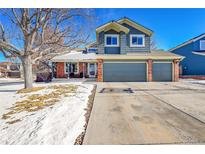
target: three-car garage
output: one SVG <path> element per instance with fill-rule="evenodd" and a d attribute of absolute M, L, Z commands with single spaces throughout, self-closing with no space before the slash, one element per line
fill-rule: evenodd
<path fill-rule="evenodd" d="M 148 65 L 147 61 L 108 61 L 103 63 L 103 81 L 106 82 L 144 82 L 148 81 Z M 173 65 L 172 61 L 153 61 L 152 64 L 152 70 L 151 68 L 152 74 L 152 81 L 163 82 L 168 82 L 173 80 Z"/>

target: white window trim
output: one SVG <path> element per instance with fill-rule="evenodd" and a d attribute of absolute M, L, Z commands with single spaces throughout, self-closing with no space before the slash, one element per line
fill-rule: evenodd
<path fill-rule="evenodd" d="M 88 48 L 87 51 L 89 54 L 89 49 L 93 49 L 96 50 L 96 53 L 98 48 L 91 47 L 93 48 Z M 93 53 L 93 52 L 92 51 L 92 53 Z"/>
<path fill-rule="evenodd" d="M 68 62 L 64 62 L 64 74 L 67 74 L 69 72 L 66 72 L 66 63 Z"/>
<path fill-rule="evenodd" d="M 130 34 L 130 47 L 145 47 L 145 35 L 143 34 Z M 143 37 L 143 44 L 141 45 L 135 44 L 137 45 L 133 44 L 132 43 L 132 37 L 139 37 L 137 36 Z"/>
<path fill-rule="evenodd" d="M 79 73 L 79 63 L 77 61 L 76 63 L 74 62 L 75 63 L 71 62 L 73 63 L 65 62 L 64 65 L 64 73 L 67 74 L 68 72 L 66 72 L 66 63 L 69 63 L 69 65 L 72 64 L 77 64 L 77 71 L 72 73 L 77 74 Z M 69 72 L 69 73 L 70 73 L 71 72 Z"/>
<path fill-rule="evenodd" d="M 88 48 L 88 50 L 91 49 L 98 49 L 96 47 L 94 48 L 93 46 L 92 48 Z"/>
<path fill-rule="evenodd" d="M 205 45 L 205 40 L 200 40 L 200 50 L 205 50 L 205 48 L 202 49 L 202 43 L 204 43 Z"/>
<path fill-rule="evenodd" d="M 88 63 L 87 68 L 88 66 L 87 70 L 88 68 L 88 73 L 89 77 L 95 77 L 97 72 L 97 64 L 95 63 Z M 94 68 L 95 74 L 94 75 L 90 75 L 90 64 L 94 64 Z"/>
<path fill-rule="evenodd" d="M 105 47 L 119 47 L 119 34 L 105 34 L 104 39 L 104 43 Z M 112 36 L 117 37 L 117 44 L 115 45 L 108 45 L 106 39 L 107 41 L 107 37 L 114 37 Z"/>

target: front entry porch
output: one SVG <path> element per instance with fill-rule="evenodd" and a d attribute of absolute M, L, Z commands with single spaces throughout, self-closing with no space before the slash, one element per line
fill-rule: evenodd
<path fill-rule="evenodd" d="M 96 78 L 97 76 L 97 63 L 95 62 L 55 62 L 55 64 L 53 64 L 54 70 L 53 68 L 53 73 L 55 78 Z"/>
<path fill-rule="evenodd" d="M 62 55 L 57 56 L 55 57 L 51 60 L 53 65 L 53 76 L 56 78 L 96 78 L 98 73 L 97 72 L 97 65 L 96 54 L 94 53 L 83 53 L 83 51 L 79 51 L 75 50 L 77 51 L 72 51 L 69 53 Z"/>

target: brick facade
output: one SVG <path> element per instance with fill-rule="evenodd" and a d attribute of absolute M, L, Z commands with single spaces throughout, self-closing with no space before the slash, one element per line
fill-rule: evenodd
<path fill-rule="evenodd" d="M 65 70 L 64 66 L 65 68 L 64 62 L 57 62 L 56 66 L 57 64 L 56 69 L 57 73 L 56 71 L 57 75 L 56 73 L 57 78 L 66 78 L 66 75 L 64 71 Z"/>
<path fill-rule="evenodd" d="M 65 66 L 64 62 L 57 62 L 56 65 L 56 74 L 57 78 L 67 78 L 67 74 L 65 74 Z M 75 75 L 75 77 L 80 77 L 80 73 L 82 73 L 83 71 L 83 64 L 81 61 L 78 66 L 78 71 L 79 69 L 78 74 Z M 84 74 L 86 78 L 87 76 L 87 63 L 85 63 L 84 66 L 84 71 L 85 71 Z"/>
<path fill-rule="evenodd" d="M 65 67 L 64 62 L 58 62 L 57 65 L 56 69 L 57 73 L 57 75 L 56 73 L 57 78 L 66 78 L 67 76 L 64 71 L 65 71 Z M 179 60 L 173 60 L 173 81 L 177 82 L 178 80 L 179 82 Z M 99 82 L 103 82 L 103 59 L 97 59 L 98 66 L 97 70 L 98 69 L 97 81 Z M 152 59 L 149 59 L 147 62 L 148 66 L 147 67 L 148 71 L 146 72 L 148 73 L 147 76 L 147 81 L 150 82 L 152 81 L 152 67 L 153 63 Z M 83 63 L 79 63 L 79 72 L 78 77 L 80 77 L 80 73 L 83 72 Z M 85 77 L 87 77 L 87 65 L 85 62 L 84 67 L 85 73 Z"/>
<path fill-rule="evenodd" d="M 81 61 L 79 64 L 79 76 L 80 78 L 80 73 L 83 73 L 83 63 Z M 87 63 L 84 63 L 84 75 L 86 78 L 87 74 Z"/>
<path fill-rule="evenodd" d="M 179 82 L 179 60 L 173 60 L 173 71 L 174 73 L 173 77 L 173 81 L 177 82 L 178 80 Z"/>
<path fill-rule="evenodd" d="M 103 82 L 103 60 L 102 59 L 98 59 L 97 61 L 98 65 L 98 72 L 97 81 L 99 82 Z"/>
<path fill-rule="evenodd" d="M 152 66 L 153 62 L 150 58 L 147 62 L 148 66 L 148 72 L 147 70 L 148 75 L 146 76 L 148 76 L 147 81 L 150 82 L 152 81 Z"/>

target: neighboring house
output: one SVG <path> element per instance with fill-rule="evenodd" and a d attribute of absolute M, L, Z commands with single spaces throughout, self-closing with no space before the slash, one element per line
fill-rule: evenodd
<path fill-rule="evenodd" d="M 97 77 L 97 81 L 118 82 L 126 82 L 149 81 L 178 81 L 179 75 L 179 69 L 178 65 L 180 61 L 183 57 L 169 52 L 159 51 L 151 51 L 150 46 L 151 38 L 153 31 L 127 18 L 123 18 L 117 21 L 112 21 L 105 24 L 101 26 L 96 29 L 96 42 L 92 43 L 86 47 L 85 51 L 77 52 L 72 52 L 68 54 L 55 57 L 52 61 L 55 62 L 56 68 L 56 77 L 58 78 L 71 76 L 76 77 Z"/>
<path fill-rule="evenodd" d="M 21 77 L 20 68 L 20 64 L 18 64 L 10 62 L 0 62 L 0 77 L 15 77 L 19 78 Z"/>
<path fill-rule="evenodd" d="M 182 76 L 188 76 L 192 77 L 197 76 L 205 76 L 205 38 L 205 34 L 202 34 L 185 42 L 169 50 L 170 52 L 175 53 L 181 55 L 185 57 L 180 63 L 180 68 Z"/>

